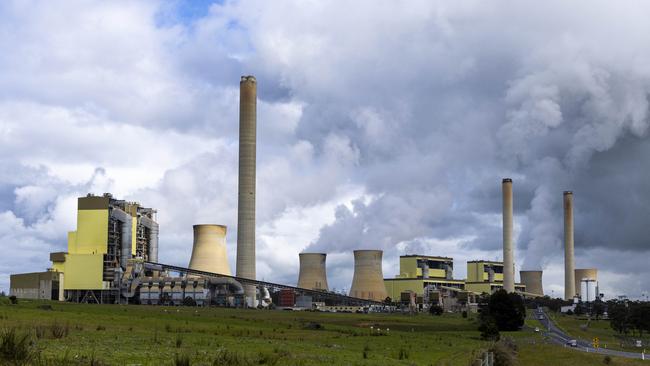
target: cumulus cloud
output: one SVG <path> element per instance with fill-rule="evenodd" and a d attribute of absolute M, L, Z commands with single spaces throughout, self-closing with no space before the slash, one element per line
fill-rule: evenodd
<path fill-rule="evenodd" d="M 388 1 L 352 2 L 252 1 L 216 2 L 202 11 L 183 12 L 182 2 L 34 2 L 6 1 L 0 9 L 0 106 L 0 212 L 3 244 L 19 248 L 0 260 L 0 276 L 18 270 L 10 264 L 32 256 L 42 258 L 30 263 L 31 271 L 47 266 L 46 251 L 65 249 L 65 231 L 74 229 L 74 197 L 107 191 L 158 209 L 161 226 L 161 259 L 183 266 L 189 257 L 192 223 L 228 224 L 229 258 L 235 260 L 238 84 L 240 74 L 255 74 L 258 81 L 258 276 L 291 284 L 297 276 L 298 252 L 308 249 L 329 252 L 330 284 L 340 289 L 350 286 L 353 248 L 384 248 L 385 276 L 397 274 L 397 255 L 416 252 L 456 257 L 455 276 L 464 277 L 464 260 L 500 258 L 500 179 L 507 176 L 514 178 L 517 268 L 545 268 L 547 289 L 562 293 L 562 190 L 574 190 L 578 266 L 599 266 L 602 286 L 611 295 L 626 293 L 633 296 L 649 290 L 641 278 L 649 247 L 644 222 L 649 217 L 646 161 L 650 148 L 648 137 L 650 77 L 649 26 L 641 2 L 623 6 L 601 2 L 548 2 L 543 4 L 507 3 L 414 1 L 403 7 Z M 602 258 L 620 253 L 641 270 L 634 273 Z"/>

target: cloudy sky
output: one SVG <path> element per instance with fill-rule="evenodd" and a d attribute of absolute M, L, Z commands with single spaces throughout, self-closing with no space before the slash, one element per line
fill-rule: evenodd
<path fill-rule="evenodd" d="M 66 232 L 75 229 L 77 196 L 106 192 L 159 209 L 161 262 L 186 266 L 190 257 L 193 223 L 227 224 L 230 261 L 234 269 L 237 203 L 238 93 L 240 75 L 254 74 L 258 81 L 258 129 L 257 272 L 260 279 L 292 284 L 297 280 L 299 251 L 327 251 L 330 286 L 340 290 L 351 286 L 353 249 L 383 248 L 385 278 L 398 274 L 398 255 L 417 253 L 454 257 L 456 278 L 465 278 L 465 260 L 501 258 L 501 178 L 514 178 L 517 269 L 545 269 L 544 290 L 557 296 L 563 292 L 562 190 L 574 190 L 577 268 L 598 267 L 602 293 L 635 297 L 650 292 L 650 115 L 650 6 L 646 2 L 378 1 L 193 1 L 190 6 L 181 1 L 8 0 L 0 2 L 0 287 L 8 290 L 9 273 L 45 270 L 49 252 L 66 250 Z"/>

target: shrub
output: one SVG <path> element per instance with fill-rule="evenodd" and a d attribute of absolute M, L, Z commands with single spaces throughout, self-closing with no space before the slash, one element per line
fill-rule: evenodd
<path fill-rule="evenodd" d="M 463 312 L 462 310 L 462 318 L 468 318 L 468 312 L 464 310 Z"/>
<path fill-rule="evenodd" d="M 18 304 L 18 300 L 16 296 L 13 295 L 9 297 L 10 302 L 14 305 Z"/>
<path fill-rule="evenodd" d="M 177 334 L 175 342 L 176 348 L 180 348 L 182 346 L 183 340 L 180 334 Z"/>
<path fill-rule="evenodd" d="M 607 356 L 604 357 L 603 362 L 604 364 L 609 365 L 613 362 L 612 361 L 611 357 L 607 355 Z"/>
<path fill-rule="evenodd" d="M 487 351 L 494 353 L 494 366 L 514 366 L 518 365 L 517 358 L 517 347 L 515 343 L 509 338 L 505 338 L 502 340 L 494 343 Z"/>
<path fill-rule="evenodd" d="M 500 331 L 515 331 L 520 329 L 524 325 L 525 311 L 525 307 L 522 299 L 517 293 L 509 293 L 502 289 L 492 294 L 489 299 L 487 311 L 494 320 L 497 326 Z"/>
<path fill-rule="evenodd" d="M 314 322 L 309 322 L 303 326 L 303 329 L 312 330 L 323 330 L 324 328 L 320 323 Z"/>
<path fill-rule="evenodd" d="M 408 353 L 404 348 L 400 348 L 398 356 L 399 361 L 400 360 L 404 360 L 409 358 L 409 354 Z"/>
<path fill-rule="evenodd" d="M 432 305 L 429 309 L 430 314 L 439 316 L 442 315 L 443 311 L 444 311 L 443 308 L 438 305 Z"/>
<path fill-rule="evenodd" d="M 190 358 L 188 355 L 184 354 L 176 354 L 174 360 L 174 365 L 177 366 L 190 366 L 191 364 Z"/>
<path fill-rule="evenodd" d="M 197 306 L 197 304 L 195 300 L 191 297 L 188 296 L 183 299 L 182 304 L 185 306 Z"/>
<path fill-rule="evenodd" d="M 4 361 L 11 362 L 17 365 L 29 364 L 30 361 L 38 356 L 38 350 L 28 333 L 19 334 L 14 327 L 13 328 L 5 329 L 0 332 L 0 359 Z"/>
<path fill-rule="evenodd" d="M 106 330 L 106 327 L 100 324 L 100 326 L 99 324 L 96 328 L 97 331 L 102 331 Z"/>
<path fill-rule="evenodd" d="M 60 339 L 66 337 L 69 333 L 69 323 L 61 324 L 56 321 L 49 325 L 37 325 L 33 327 L 34 334 L 37 339 L 49 338 L 56 339 Z"/>
<path fill-rule="evenodd" d="M 57 339 L 58 339 L 66 337 L 69 333 L 69 323 L 61 324 L 55 321 L 50 327 L 50 332 L 52 336 L 52 338 Z"/>
<path fill-rule="evenodd" d="M 481 313 L 480 320 L 479 328 L 478 329 L 481 333 L 481 339 L 486 340 L 499 341 L 500 337 L 499 329 L 493 317 L 489 314 Z"/>

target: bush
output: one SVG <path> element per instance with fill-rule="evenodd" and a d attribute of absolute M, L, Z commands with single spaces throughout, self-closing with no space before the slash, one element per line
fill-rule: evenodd
<path fill-rule="evenodd" d="M 443 308 L 438 305 L 432 305 L 429 309 L 430 314 L 439 316 L 442 315 L 443 311 L 444 311 Z"/>
<path fill-rule="evenodd" d="M 607 365 L 610 365 L 612 362 L 612 360 L 610 356 L 605 356 L 603 360 L 603 363 Z"/>
<path fill-rule="evenodd" d="M 488 314 L 481 313 L 480 319 L 480 323 L 478 329 L 481 333 L 481 339 L 485 340 L 498 341 L 500 338 L 500 334 L 499 329 L 493 317 Z"/>
<path fill-rule="evenodd" d="M 400 348 L 398 356 L 399 361 L 400 360 L 404 360 L 409 358 L 409 354 L 408 353 L 404 348 Z"/>
<path fill-rule="evenodd" d="M 494 353 L 494 366 L 514 366 L 518 365 L 517 358 L 517 347 L 515 343 L 509 338 L 505 338 L 502 340 L 494 343 L 487 351 Z"/>
<path fill-rule="evenodd" d="M 180 348 L 182 346 L 183 340 L 180 334 L 177 334 L 175 342 L 176 348 Z"/>
<path fill-rule="evenodd" d="M 572 310 L 570 308 L 566 313 L 566 315 L 573 315 L 574 314 Z"/>
<path fill-rule="evenodd" d="M 182 304 L 185 306 L 197 306 L 197 304 L 195 300 L 191 297 L 188 296 L 183 299 Z"/>
<path fill-rule="evenodd" d="M 18 300 L 16 296 L 13 295 L 9 297 L 10 302 L 14 305 L 18 304 Z"/>
<path fill-rule="evenodd" d="M 466 311 L 462 311 L 462 318 L 468 318 L 468 312 Z"/>
<path fill-rule="evenodd" d="M 176 354 L 174 360 L 174 365 L 177 366 L 190 366 L 191 363 L 190 358 L 188 355 L 184 354 Z"/>
<path fill-rule="evenodd" d="M 499 330 L 502 331 L 515 331 L 521 329 L 524 323 L 525 313 L 525 307 L 522 298 L 515 293 L 507 293 L 505 290 L 501 289 L 492 294 L 489 299 L 487 311 L 494 319 Z"/>
<path fill-rule="evenodd" d="M 14 327 L 13 328 L 5 329 L 0 332 L 0 360 L 6 361 L 18 365 L 29 364 L 30 361 L 38 356 L 38 350 L 28 333 L 19 334 Z"/>
<path fill-rule="evenodd" d="M 58 339 L 66 337 L 69 333 L 69 326 L 66 322 L 66 324 L 61 324 L 55 321 L 50 327 L 50 332 L 52 336 L 53 337 L 51 338 Z"/>
<path fill-rule="evenodd" d="M 314 322 L 309 322 L 303 326 L 303 329 L 310 330 L 323 330 L 324 328 L 320 323 Z"/>
<path fill-rule="evenodd" d="M 66 337 L 69 333 L 69 323 L 61 324 L 56 321 L 49 325 L 37 325 L 32 328 L 37 339 L 49 338 L 54 339 L 60 339 Z"/>

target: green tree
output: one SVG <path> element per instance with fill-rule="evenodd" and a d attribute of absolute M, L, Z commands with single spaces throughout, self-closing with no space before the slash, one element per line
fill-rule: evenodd
<path fill-rule="evenodd" d="M 520 296 L 515 293 L 507 293 L 505 290 L 501 289 L 492 294 L 489 299 L 487 309 L 488 315 L 492 317 L 500 331 L 513 331 L 521 329 L 524 323 L 525 315 L 525 308 L 523 300 Z"/>

